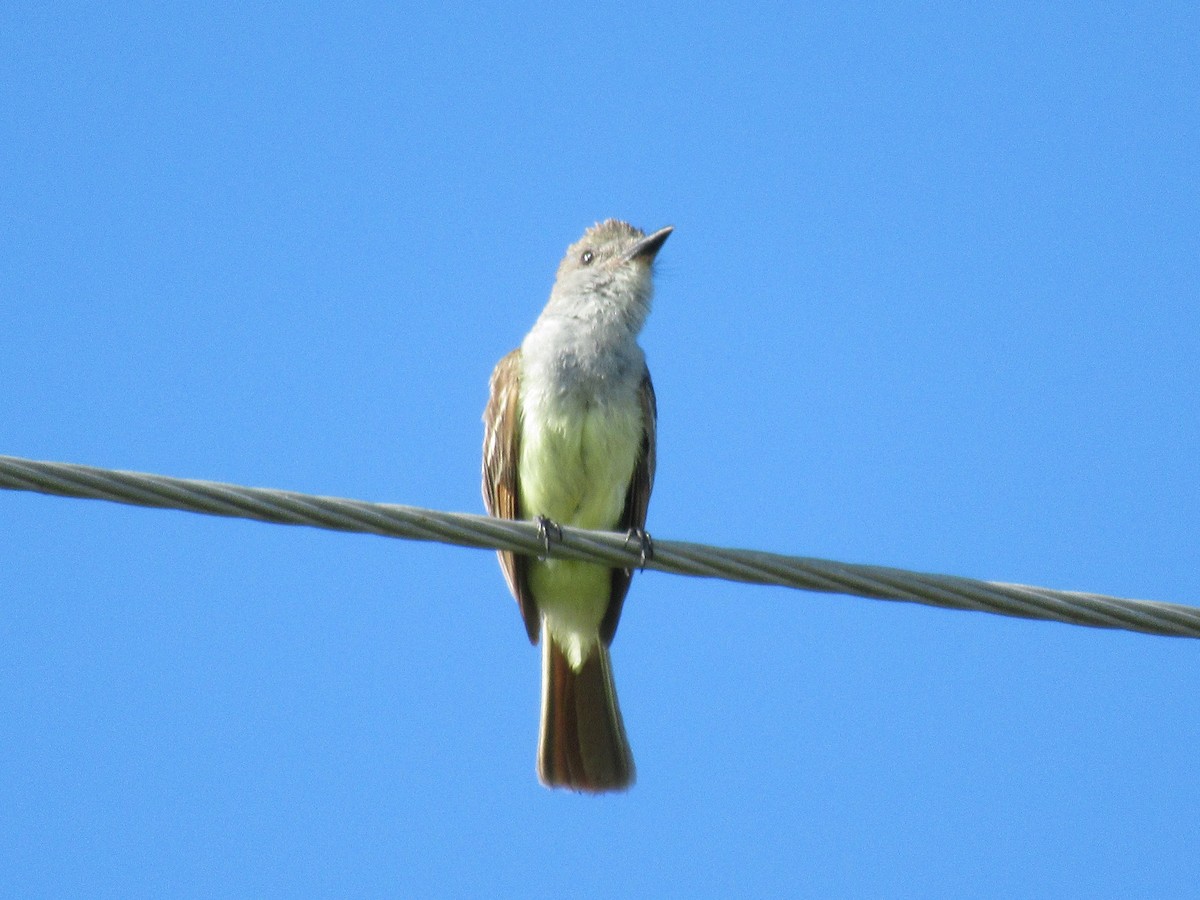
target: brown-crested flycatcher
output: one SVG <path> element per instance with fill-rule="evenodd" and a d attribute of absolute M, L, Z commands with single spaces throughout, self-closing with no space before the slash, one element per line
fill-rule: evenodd
<path fill-rule="evenodd" d="M 668 226 L 648 235 L 626 223 L 611 219 L 590 227 L 562 258 L 548 304 L 520 346 L 499 362 L 491 376 L 489 401 L 484 414 L 483 491 L 487 511 L 496 517 L 538 520 L 547 539 L 556 525 L 634 532 L 649 546 L 643 530 L 655 471 L 656 407 L 651 379 L 637 338 L 651 307 L 653 260 L 673 229 Z M 505 578 L 517 601 L 532 643 L 544 629 L 541 727 L 538 752 L 538 775 L 545 785 L 594 792 L 626 789 L 634 782 L 634 766 L 617 700 L 608 651 L 633 571 L 574 561 L 531 557 L 502 551 L 498 553 Z"/>

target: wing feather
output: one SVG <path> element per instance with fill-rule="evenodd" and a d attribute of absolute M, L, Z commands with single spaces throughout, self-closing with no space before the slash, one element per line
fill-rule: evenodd
<path fill-rule="evenodd" d="M 640 389 L 643 429 L 642 445 L 628 490 L 622 516 L 617 527 L 621 530 L 644 530 L 650 496 L 653 486 L 656 462 L 656 440 L 657 418 L 656 398 L 648 369 L 646 369 Z M 614 637 L 624 601 L 633 576 L 633 569 L 612 569 L 612 591 L 609 605 L 600 626 L 600 636 L 607 646 Z"/>
<path fill-rule="evenodd" d="M 519 498 L 518 467 L 520 448 L 520 389 L 521 353 L 519 348 L 506 355 L 497 365 L 490 380 L 489 400 L 484 413 L 485 431 L 483 453 L 482 487 L 485 506 L 491 516 L 509 519 L 523 519 Z M 541 615 L 528 585 L 528 557 L 506 551 L 497 551 L 500 565 L 511 592 L 517 600 L 531 644 L 538 642 Z"/>

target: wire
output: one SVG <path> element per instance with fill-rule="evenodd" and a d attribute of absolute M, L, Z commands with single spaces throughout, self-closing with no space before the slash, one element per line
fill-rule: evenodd
<path fill-rule="evenodd" d="M 562 527 L 562 539 L 545 546 L 535 523 L 300 493 L 0 456 L 0 488 L 19 490 L 287 524 L 509 551 L 681 574 L 880 599 L 915 602 L 940 607 L 1169 636 L 1200 637 L 1200 608 L 1160 602 L 1128 599 L 887 568 L 654 539 L 652 557 L 642 562 L 640 545 L 619 534 Z"/>

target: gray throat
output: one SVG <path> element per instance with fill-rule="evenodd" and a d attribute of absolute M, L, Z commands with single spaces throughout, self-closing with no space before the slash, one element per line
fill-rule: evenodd
<path fill-rule="evenodd" d="M 522 345 L 523 369 L 529 387 L 539 386 L 558 396 L 568 395 L 599 401 L 625 395 L 638 389 L 645 369 L 644 353 L 637 342 L 637 334 L 629 321 L 607 316 L 586 318 L 562 314 L 547 308 L 526 337 Z"/>

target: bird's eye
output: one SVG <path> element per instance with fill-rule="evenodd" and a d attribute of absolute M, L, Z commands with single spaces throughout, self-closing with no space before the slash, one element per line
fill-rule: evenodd
<path fill-rule="evenodd" d="M 594 258 L 594 254 L 592 250 L 588 249 L 583 251 L 580 257 L 581 263 L 586 266 L 591 264 Z"/>

